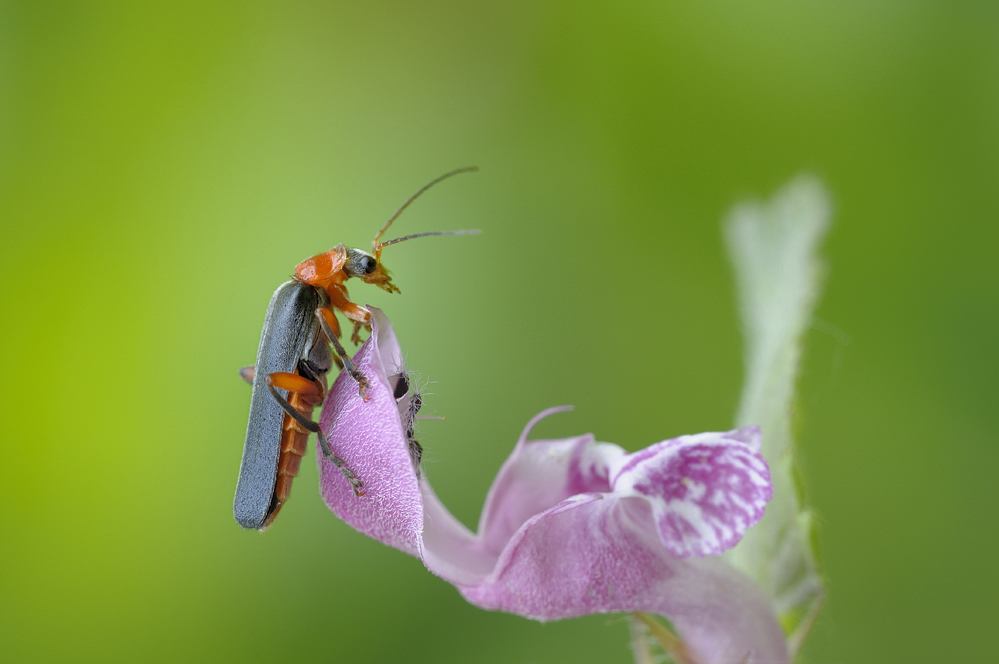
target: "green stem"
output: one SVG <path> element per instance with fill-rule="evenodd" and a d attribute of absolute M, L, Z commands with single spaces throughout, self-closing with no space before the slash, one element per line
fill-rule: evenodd
<path fill-rule="evenodd" d="M 629 618 L 629 627 L 631 638 L 631 645 L 634 658 L 635 664 L 654 664 L 653 655 L 651 651 L 651 646 L 648 640 L 650 633 L 643 623 L 633 614 Z"/>
<path fill-rule="evenodd" d="M 632 620 L 642 623 L 651 635 L 655 637 L 664 651 L 678 664 L 699 664 L 686 648 L 680 638 L 653 616 L 646 613 L 636 612 L 631 614 Z M 632 632 L 634 645 L 634 638 L 635 630 L 633 625 Z M 636 663 L 639 661 L 636 654 Z"/>

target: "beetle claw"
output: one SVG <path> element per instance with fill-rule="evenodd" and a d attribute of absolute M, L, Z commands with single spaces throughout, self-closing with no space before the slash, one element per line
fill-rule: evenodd
<path fill-rule="evenodd" d="M 354 377 L 358 384 L 358 392 L 364 402 L 368 402 L 369 398 L 366 392 L 370 386 L 368 379 L 362 374 L 359 371 Z"/>
<path fill-rule="evenodd" d="M 366 330 L 370 335 L 371 329 L 371 325 L 354 321 L 354 328 L 351 337 L 351 341 L 356 345 L 361 344 L 360 332 L 362 328 Z"/>
<path fill-rule="evenodd" d="M 350 484 L 356 497 L 360 497 L 365 495 L 364 484 L 354 471 L 350 469 L 342 459 L 334 454 L 330 449 L 330 454 L 326 454 L 324 449 L 324 457 L 332 462 L 341 472 Z"/>

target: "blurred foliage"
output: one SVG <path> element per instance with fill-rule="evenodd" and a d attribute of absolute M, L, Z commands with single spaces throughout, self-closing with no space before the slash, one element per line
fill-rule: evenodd
<path fill-rule="evenodd" d="M 804 655 L 813 662 L 985 661 L 993 654 L 999 578 L 993 571 L 999 507 L 995 410 L 999 328 L 999 4 L 941 2 L 845 2 L 399 3 L 369 2 L 0 3 L 0 304 L 3 314 L 0 494 L 0 651 L 5 661 L 242 661 L 629 662 L 628 627 L 622 616 L 597 616 L 547 625 L 473 609 L 413 559 L 353 533 L 326 511 L 316 493 L 316 467 L 308 461 L 280 518 L 267 534 L 240 531 L 230 513 L 250 394 L 235 372 L 253 359 L 268 298 L 299 260 L 341 242 L 363 247 L 399 204 L 431 176 L 473 163 L 483 172 L 444 183 L 413 206 L 397 223 L 399 233 L 478 226 L 479 237 L 429 238 L 385 250 L 402 296 L 353 285 L 354 298 L 387 309 L 414 368 L 428 380 L 426 409 L 449 419 L 422 425 L 426 469 L 444 502 L 473 526 L 489 482 L 529 417 L 547 406 L 572 402 L 578 410 L 541 423 L 539 437 L 593 433 L 632 449 L 678 434 L 729 427 L 743 372 L 734 291 L 719 227 L 724 211 L 745 196 L 766 196 L 803 169 L 822 177 L 834 195 L 834 223 L 825 251 L 831 272 L 805 351 L 796 435 L 821 536 L 830 599 Z"/>

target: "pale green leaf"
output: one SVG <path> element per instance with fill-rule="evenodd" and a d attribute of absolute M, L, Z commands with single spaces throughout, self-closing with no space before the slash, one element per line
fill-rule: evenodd
<path fill-rule="evenodd" d="M 771 597 L 776 610 L 789 634 L 789 645 L 795 653 L 822 602 L 823 584 L 813 551 L 810 514 L 803 506 L 794 477 L 794 447 L 791 428 L 795 383 L 804 331 L 808 328 L 824 271 L 816 252 L 831 219 L 829 197 L 819 181 L 802 176 L 785 186 L 769 203 L 747 202 L 733 208 L 725 227 L 730 256 L 735 267 L 741 317 L 745 336 L 745 382 L 735 426 L 760 425 L 763 435 L 762 452 L 771 469 L 774 494 L 763 519 L 747 532 L 742 542 L 726 555 L 731 562 L 754 578 Z"/>

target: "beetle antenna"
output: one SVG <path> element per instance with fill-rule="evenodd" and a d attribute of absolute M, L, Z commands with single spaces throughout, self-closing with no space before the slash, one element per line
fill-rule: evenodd
<path fill-rule="evenodd" d="M 442 231 L 418 233 L 398 238 L 378 244 L 376 250 L 380 252 L 381 249 L 390 245 L 419 237 L 430 236 L 463 235 L 476 235 L 482 232 L 478 229 L 470 229 L 468 230 Z"/>
<path fill-rule="evenodd" d="M 434 179 L 422 187 L 405 202 L 392 216 L 384 225 L 375 237 L 372 244 L 376 260 L 380 255 L 381 248 L 391 243 L 397 242 L 416 236 L 411 236 L 386 243 L 379 244 L 379 239 L 394 221 L 411 203 L 427 190 L 438 183 L 457 174 L 479 171 L 477 166 L 458 168 L 448 172 Z"/>

